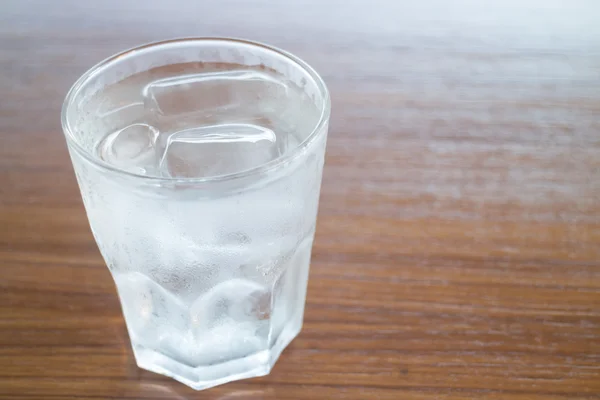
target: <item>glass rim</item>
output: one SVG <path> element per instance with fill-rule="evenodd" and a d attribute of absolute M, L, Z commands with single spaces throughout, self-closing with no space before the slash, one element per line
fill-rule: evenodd
<path fill-rule="evenodd" d="M 228 37 L 186 37 L 152 42 L 140 45 L 115 54 L 101 61 L 82 74 L 70 88 L 63 102 L 61 112 L 61 123 L 68 145 L 89 162 L 101 169 L 132 178 L 158 183 L 184 183 L 189 184 L 228 181 L 259 174 L 274 169 L 296 158 L 313 142 L 329 121 L 331 104 L 329 91 L 322 77 L 307 63 L 291 53 L 273 46 L 254 41 Z M 314 82 L 323 101 L 320 111 L 320 115 L 310 134 L 299 144 L 287 153 L 268 162 L 246 170 L 227 174 L 202 177 L 163 177 L 146 175 L 121 169 L 95 157 L 77 141 L 67 117 L 68 110 L 81 89 L 93 78 L 99 76 L 108 68 L 120 62 L 125 58 L 135 57 L 137 53 L 150 51 L 183 43 L 211 43 L 219 43 L 247 45 L 279 54 L 303 70 Z"/>

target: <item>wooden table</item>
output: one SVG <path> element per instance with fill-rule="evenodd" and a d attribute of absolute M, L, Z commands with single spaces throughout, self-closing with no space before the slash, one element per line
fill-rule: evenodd
<path fill-rule="evenodd" d="M 422 0 L 417 2 L 384 1 L 159 1 L 4 0 L 0 10 L 0 399 L 31 399 L 591 399 L 600 397 L 600 8 L 595 1 L 508 0 L 503 2 Z M 268 42 L 298 54 L 321 72 L 331 89 L 333 109 L 304 328 L 267 377 L 228 384 L 201 392 L 135 367 L 113 283 L 90 233 L 59 124 L 60 105 L 69 86 L 91 65 L 117 51 L 144 42 L 173 36 L 228 35 Z"/>

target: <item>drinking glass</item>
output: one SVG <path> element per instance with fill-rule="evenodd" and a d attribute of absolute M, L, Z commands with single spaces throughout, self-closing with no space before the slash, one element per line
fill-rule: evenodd
<path fill-rule="evenodd" d="M 284 348 L 301 330 L 319 197 L 330 109 L 329 93 L 322 79 L 310 66 L 290 53 L 262 44 L 242 40 L 213 38 L 198 38 L 167 41 L 145 45 L 108 58 L 85 73 L 68 92 L 62 111 L 62 127 L 93 235 L 115 282 L 138 367 L 171 377 L 197 390 L 235 380 L 268 374 Z"/>

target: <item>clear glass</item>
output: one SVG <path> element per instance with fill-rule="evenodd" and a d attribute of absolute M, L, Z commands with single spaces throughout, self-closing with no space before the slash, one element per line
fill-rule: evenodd
<path fill-rule="evenodd" d="M 301 330 L 312 245 L 314 236 L 330 109 L 329 93 L 319 75 L 305 63 L 289 53 L 261 44 L 232 39 L 201 38 L 175 40 L 141 46 L 105 60 L 83 75 L 68 93 L 62 112 L 62 122 L 71 158 L 93 235 L 115 281 L 138 367 L 169 376 L 198 390 L 235 380 L 268 374 L 282 351 Z M 149 89 L 120 91 L 120 97 L 111 97 L 111 91 L 146 70 L 162 82 L 179 82 L 195 70 L 206 73 L 207 67 L 217 73 L 222 70 L 267 71 L 294 85 L 318 112 L 310 117 L 299 118 L 292 136 L 301 139 L 281 155 L 263 162 L 254 160 L 243 169 L 203 175 L 167 174 L 148 174 L 144 168 L 123 167 L 98 156 L 98 139 L 106 132 L 127 129 L 164 137 L 157 115 L 147 103 Z M 188 101 L 169 103 L 176 109 L 168 123 L 184 131 L 197 120 L 191 119 L 224 98 L 214 84 L 207 95 Z M 269 102 L 270 92 L 254 94 L 252 88 L 240 90 L 242 105 L 254 106 Z M 294 112 L 294 105 L 280 97 L 268 107 L 283 107 L 276 112 Z M 247 159 L 242 145 L 223 165 Z M 221 161 L 215 146 L 202 158 Z M 189 108 L 178 114 L 177 107 Z"/>

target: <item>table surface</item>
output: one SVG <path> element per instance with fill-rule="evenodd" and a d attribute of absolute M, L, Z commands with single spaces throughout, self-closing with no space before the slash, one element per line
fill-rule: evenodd
<path fill-rule="evenodd" d="M 595 1 L 508 0 L 501 2 L 422 0 L 418 2 L 329 0 L 284 1 L 83 1 L 6 0 L 0 12 L 0 361 L 0 399 L 17 399 L 588 399 L 600 397 L 600 26 L 600 8 Z M 333 109 L 303 332 L 284 352 L 270 375 L 197 392 L 166 378 L 135 367 L 113 282 L 90 233 L 59 123 L 60 106 L 68 87 L 90 66 L 115 52 L 145 42 L 173 37 L 209 35 L 236 36 L 267 42 L 292 51 L 312 64 L 323 76 L 331 90 Z"/>

